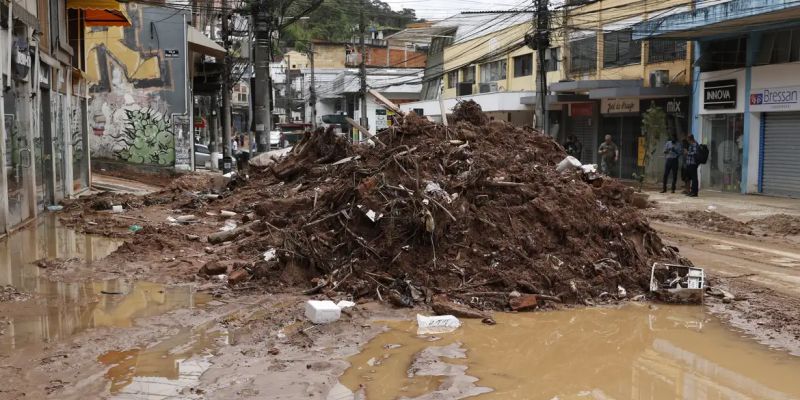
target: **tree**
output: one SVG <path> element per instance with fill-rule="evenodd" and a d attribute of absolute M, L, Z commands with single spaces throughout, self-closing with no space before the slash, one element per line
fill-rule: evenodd
<path fill-rule="evenodd" d="M 666 112 L 660 107 L 656 106 L 652 101 L 651 105 L 643 115 L 642 122 L 643 133 L 645 140 L 645 147 L 644 164 L 640 169 L 639 181 L 642 183 L 645 176 L 652 176 L 658 165 L 651 162 L 659 148 L 661 143 L 665 142 L 667 138 Z"/>

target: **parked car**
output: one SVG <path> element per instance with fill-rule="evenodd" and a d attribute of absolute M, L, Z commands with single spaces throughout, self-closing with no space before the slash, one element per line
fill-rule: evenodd
<path fill-rule="evenodd" d="M 194 151 L 195 149 L 195 164 L 196 168 L 199 167 L 206 168 L 210 165 L 211 159 L 211 155 L 208 146 L 201 144 L 195 144 Z"/>

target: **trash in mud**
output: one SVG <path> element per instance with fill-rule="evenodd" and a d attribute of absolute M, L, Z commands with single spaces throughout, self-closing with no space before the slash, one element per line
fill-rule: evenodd
<path fill-rule="evenodd" d="M 417 332 L 418 335 L 438 334 L 451 332 L 457 329 L 461 326 L 461 322 L 453 315 L 425 316 L 417 314 L 416 318 L 418 327 Z"/>
<path fill-rule="evenodd" d="M 123 211 L 123 206 L 121 205 L 113 205 L 111 209 L 113 213 L 122 213 Z"/>
<path fill-rule="evenodd" d="M 135 233 L 143 229 L 142 225 L 134 224 L 129 226 L 129 231 Z"/>
<path fill-rule="evenodd" d="M 651 269 L 650 290 L 660 301 L 671 303 L 702 303 L 704 290 L 704 269 L 681 265 L 654 263 Z"/>
<path fill-rule="evenodd" d="M 305 304 L 305 315 L 313 324 L 325 324 L 337 321 L 341 316 L 341 308 L 337 306 L 337 304 L 329 300 L 322 301 L 312 300 L 308 300 Z"/>
<path fill-rule="evenodd" d="M 353 307 L 357 304 L 353 302 L 346 300 L 342 300 L 338 302 L 337 301 L 336 306 L 343 310 L 349 308 Z"/>

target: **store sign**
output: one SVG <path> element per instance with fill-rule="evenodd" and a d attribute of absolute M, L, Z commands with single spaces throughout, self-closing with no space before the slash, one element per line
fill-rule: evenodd
<path fill-rule="evenodd" d="M 704 109 L 731 109 L 736 108 L 737 92 L 737 82 L 734 78 L 730 80 L 711 81 L 705 82 L 704 93 Z"/>
<path fill-rule="evenodd" d="M 387 128 L 393 124 L 393 116 L 395 115 L 394 111 L 390 110 L 382 109 L 375 109 L 376 118 L 376 122 L 375 124 L 376 130 L 381 130 Z"/>
<path fill-rule="evenodd" d="M 750 111 L 758 112 L 767 111 L 795 111 L 800 110 L 800 86 L 788 86 L 786 87 L 779 87 L 759 89 L 752 89 L 750 95 Z"/>
<path fill-rule="evenodd" d="M 178 58 L 179 56 L 179 50 L 175 49 L 165 49 L 164 52 L 164 57 L 167 58 Z"/>
<path fill-rule="evenodd" d="M 602 99 L 601 104 L 601 113 L 606 114 L 634 113 L 638 113 L 640 110 L 640 104 L 639 100 L 635 98 L 629 99 Z"/>
<path fill-rule="evenodd" d="M 586 116 L 591 117 L 593 114 L 592 103 L 571 103 L 569 109 L 571 117 Z"/>
<path fill-rule="evenodd" d="M 666 111 L 667 113 L 672 114 L 682 114 L 683 112 L 683 105 L 681 100 L 674 99 L 667 102 Z"/>

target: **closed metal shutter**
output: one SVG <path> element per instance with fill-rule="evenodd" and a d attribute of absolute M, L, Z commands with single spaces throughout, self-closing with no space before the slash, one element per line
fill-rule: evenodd
<path fill-rule="evenodd" d="M 582 148 L 580 160 L 584 163 L 597 163 L 596 157 L 597 153 L 595 146 L 595 129 L 592 125 L 592 117 L 580 116 L 568 117 L 569 127 L 568 134 L 574 134 L 578 139 L 582 145 Z"/>
<path fill-rule="evenodd" d="M 787 112 L 785 113 L 768 113 L 764 115 L 765 120 L 763 141 L 762 178 L 762 192 L 766 194 L 781 196 L 800 197 L 800 113 Z"/>

